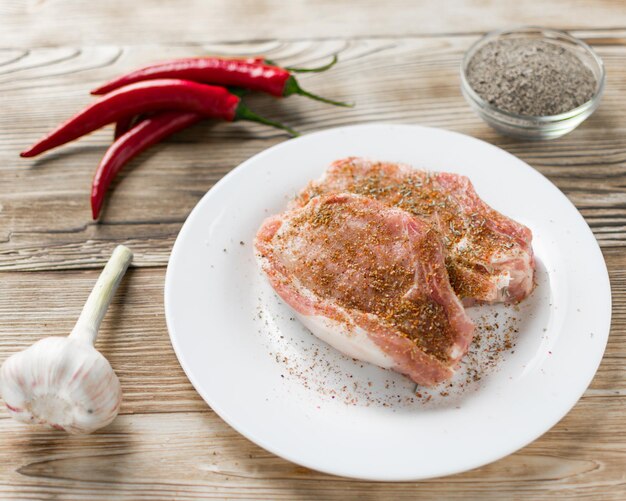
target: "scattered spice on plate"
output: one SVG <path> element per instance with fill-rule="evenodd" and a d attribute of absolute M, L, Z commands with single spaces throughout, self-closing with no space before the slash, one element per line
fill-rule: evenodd
<path fill-rule="evenodd" d="M 483 380 L 499 370 L 502 363 L 515 349 L 523 316 L 511 305 L 486 306 L 483 312 L 475 315 L 476 334 L 468 352 L 453 379 L 431 388 L 416 386 L 407 378 L 390 372 L 388 377 L 381 379 L 370 379 L 371 374 L 361 372 L 366 365 L 355 359 L 349 359 L 324 343 L 310 342 L 310 334 L 303 325 L 300 332 L 283 330 L 284 323 L 295 320 L 269 308 L 267 298 L 259 297 L 255 321 L 259 323 L 259 332 L 271 358 L 281 367 L 282 380 L 297 380 L 308 393 L 306 399 L 316 395 L 326 401 L 336 400 L 350 406 L 396 408 L 426 405 L 430 406 L 449 405 L 453 402 L 461 402 L 465 394 L 475 391 L 483 385 Z M 359 380 L 360 384 L 355 384 L 354 378 Z"/>
<path fill-rule="evenodd" d="M 501 110 L 520 115 L 531 116 L 545 116 L 561 114 L 578 107 L 592 98 L 597 84 L 594 74 L 577 55 L 574 51 L 562 45 L 548 41 L 519 38 L 492 41 L 478 50 L 469 63 L 467 71 L 468 83 L 480 97 Z"/>

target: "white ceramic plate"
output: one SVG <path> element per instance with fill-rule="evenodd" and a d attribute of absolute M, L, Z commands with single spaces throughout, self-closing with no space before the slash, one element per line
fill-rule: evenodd
<path fill-rule="evenodd" d="M 165 309 L 171 340 L 182 367 L 200 395 L 227 423 L 261 447 L 303 466 L 338 475 L 372 480 L 415 480 L 461 472 L 494 461 L 525 446 L 556 424 L 580 398 L 595 374 L 607 342 L 611 312 L 610 287 L 605 263 L 594 236 L 577 210 L 553 184 L 522 161 L 490 144 L 453 132 L 417 126 L 374 124 L 326 130 L 282 143 L 251 158 L 223 178 L 197 205 L 181 230 L 171 254 L 165 282 Z M 255 233 L 264 217 L 282 210 L 288 199 L 310 180 L 318 177 L 332 160 L 351 155 L 408 163 L 421 168 L 462 173 L 470 177 L 479 193 L 491 206 L 529 226 L 534 234 L 533 246 L 538 260 L 538 287 L 518 309 L 501 307 L 471 309 L 482 337 L 452 387 L 446 386 L 414 395 L 412 383 L 400 375 L 345 358 L 308 333 L 291 315 L 257 270 L 252 245 Z"/>

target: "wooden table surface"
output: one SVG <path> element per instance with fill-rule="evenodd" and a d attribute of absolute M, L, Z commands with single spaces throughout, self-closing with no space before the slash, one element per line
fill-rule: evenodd
<path fill-rule="evenodd" d="M 91 436 L 77 437 L 22 426 L 0 410 L 0 498 L 91 499 L 249 498 L 260 499 L 626 499 L 626 4 L 621 0 L 589 1 L 577 0 L 500 2 L 487 0 L 426 1 L 392 0 L 337 1 L 230 0 L 161 2 L 113 0 L 87 3 L 76 0 L 3 0 L 0 9 L 0 361 L 44 336 L 68 334 L 102 265 L 116 244 L 123 243 L 135 250 L 135 260 L 105 320 L 98 344 L 120 377 L 126 399 L 115 423 Z M 242 437 L 213 413 L 195 392 L 180 367 L 170 345 L 163 312 L 163 286 L 166 263 L 175 237 L 192 207 L 215 182 L 246 158 L 286 139 L 274 130 L 250 124 L 201 124 L 150 150 L 122 171 L 99 224 L 90 221 L 89 190 L 92 174 L 112 136 L 110 127 L 36 160 L 19 159 L 18 152 L 90 100 L 89 88 L 136 66 L 164 58 L 208 54 L 264 54 L 284 64 L 316 64 L 339 52 L 341 63 L 326 75 L 302 75 L 305 86 L 322 94 L 358 102 L 355 109 L 338 109 L 296 97 L 279 102 L 263 96 L 251 99 L 256 109 L 306 133 L 340 125 L 384 121 L 441 127 L 478 137 L 519 156 L 554 182 L 581 211 L 600 242 L 610 272 L 613 294 L 613 323 L 607 350 L 596 377 L 578 404 L 558 425 L 523 450 L 482 468 L 455 476 L 422 482 L 389 484 L 350 481 L 307 470 L 272 455 Z M 525 142 L 499 136 L 472 113 L 460 94 L 458 67 L 464 50 L 485 31 L 520 24 L 533 24 L 571 30 L 594 47 L 607 64 L 608 82 L 601 108 L 573 134 L 551 142 Z"/>

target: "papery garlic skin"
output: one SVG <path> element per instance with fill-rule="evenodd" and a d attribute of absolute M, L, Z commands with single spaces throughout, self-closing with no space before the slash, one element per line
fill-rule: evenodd
<path fill-rule="evenodd" d="M 90 345 L 75 339 L 63 337 L 48 337 L 37 342 L 27 349 L 12 356 L 4 363 L 0 371 L 0 392 L 3 396 L 9 413 L 20 421 L 32 424 L 40 424 L 75 434 L 92 432 L 110 423 L 118 413 L 122 397 L 120 382 L 107 360 Z"/>
<path fill-rule="evenodd" d="M 74 328 L 68 337 L 50 337 L 41 340 L 25 350 L 15 354 L 5 361 L 0 370 L 0 391 L 11 416 L 23 422 L 43 425 L 76 434 L 89 433 L 110 423 L 118 413 L 122 396 L 121 384 L 109 363 L 93 346 L 103 318 L 115 292 L 132 259 L 132 252 L 124 246 L 118 245 L 105 266 L 87 300 Z"/>

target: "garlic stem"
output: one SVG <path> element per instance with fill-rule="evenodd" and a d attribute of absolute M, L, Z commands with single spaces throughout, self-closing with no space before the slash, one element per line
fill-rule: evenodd
<path fill-rule="evenodd" d="M 83 308 L 78 320 L 69 337 L 93 345 L 95 341 L 99 328 L 116 290 L 132 259 L 133 255 L 130 249 L 122 245 L 118 245 L 100 275 Z"/>

